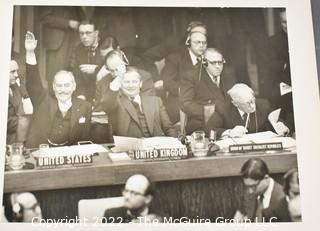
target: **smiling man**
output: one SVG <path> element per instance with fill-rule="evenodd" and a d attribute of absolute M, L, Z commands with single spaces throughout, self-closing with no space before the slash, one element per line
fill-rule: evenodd
<path fill-rule="evenodd" d="M 108 91 L 106 91 L 101 100 L 101 107 L 105 112 L 110 114 L 111 121 L 116 135 L 133 137 L 137 137 L 170 136 L 177 137 L 177 131 L 174 129 L 160 98 L 156 96 L 151 96 L 140 94 L 140 89 L 142 86 L 142 80 L 140 74 L 136 68 L 131 67 L 127 67 L 125 73 L 116 77 L 110 82 Z"/>
<path fill-rule="evenodd" d="M 90 122 L 91 108 L 89 103 L 81 99 L 75 98 L 72 97 L 76 87 L 76 83 L 72 72 L 61 70 L 56 73 L 53 80 L 53 89 L 54 95 L 49 93 L 43 88 L 39 74 L 36 57 L 34 52 L 37 45 L 37 41 L 31 32 L 27 32 L 25 41 L 27 70 L 26 85 L 34 107 L 34 112 L 31 123 L 28 137 L 26 142 L 26 146 L 32 148 L 38 147 L 41 144 L 48 144 L 52 146 L 72 145 L 82 140 L 86 140 L 88 132 L 90 128 Z"/>

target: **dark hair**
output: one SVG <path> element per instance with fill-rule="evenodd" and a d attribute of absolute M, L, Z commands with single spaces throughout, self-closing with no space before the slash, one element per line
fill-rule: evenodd
<path fill-rule="evenodd" d="M 284 176 L 283 175 L 284 182 L 283 189 L 286 195 L 290 194 L 289 193 L 290 187 L 290 183 L 295 176 L 297 177 L 298 184 L 299 182 L 298 170 L 295 168 L 293 168 L 286 172 Z"/>
<path fill-rule="evenodd" d="M 244 163 L 241 169 L 241 173 L 244 178 L 250 178 L 256 180 L 262 180 L 265 176 L 265 175 L 269 174 L 269 170 L 268 167 L 264 161 L 258 158 L 252 158 L 250 159 Z"/>
<path fill-rule="evenodd" d="M 119 46 L 118 40 L 113 36 L 107 36 L 109 37 L 105 37 L 102 41 L 101 44 L 100 49 L 106 49 L 110 47 L 112 47 L 114 50 L 118 48 Z"/>
<path fill-rule="evenodd" d="M 93 25 L 94 29 L 94 31 L 97 30 L 95 23 L 91 20 L 89 20 L 85 19 L 87 20 L 82 20 L 79 25 L 79 27 L 82 25 Z"/>

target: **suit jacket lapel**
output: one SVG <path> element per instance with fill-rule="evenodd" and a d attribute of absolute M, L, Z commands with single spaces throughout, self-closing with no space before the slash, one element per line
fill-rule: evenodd
<path fill-rule="evenodd" d="M 234 122 L 233 126 L 240 125 L 241 125 L 245 126 L 245 122 L 242 118 L 237 108 L 231 104 L 230 106 L 232 107 L 231 109 L 231 113 L 230 117 Z"/>
<path fill-rule="evenodd" d="M 139 124 L 140 124 L 140 123 L 136 109 L 134 107 L 128 98 L 129 97 L 123 96 L 125 95 L 120 95 L 119 99 L 121 103 L 125 110 L 126 110 L 133 120 Z"/>
<path fill-rule="evenodd" d="M 72 103 L 71 111 L 71 115 L 70 126 L 72 132 L 74 127 L 78 121 L 81 114 L 80 110 L 81 102 L 80 102 L 77 100 L 73 100 Z"/>
<path fill-rule="evenodd" d="M 152 98 L 142 96 L 141 99 L 142 106 L 144 113 L 145 117 L 151 136 L 153 135 L 154 122 L 155 106 L 156 105 L 152 106 L 154 102 L 152 99 Z"/>
<path fill-rule="evenodd" d="M 218 99 L 217 96 L 221 90 L 212 80 L 205 69 L 201 70 L 203 71 L 202 77 L 204 82 L 205 82 L 205 84 L 209 90 L 209 91 L 214 99 Z"/>

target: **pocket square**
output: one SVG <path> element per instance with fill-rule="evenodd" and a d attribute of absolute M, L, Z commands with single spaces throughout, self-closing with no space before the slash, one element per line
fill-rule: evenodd
<path fill-rule="evenodd" d="M 79 123 L 85 123 L 86 119 L 86 118 L 82 116 L 79 120 Z"/>

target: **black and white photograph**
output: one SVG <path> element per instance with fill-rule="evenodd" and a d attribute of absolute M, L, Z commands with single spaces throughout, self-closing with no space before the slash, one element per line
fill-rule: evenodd
<path fill-rule="evenodd" d="M 4 155 L 2 204 L 0 222 L 5 223 L 28 223 L 33 226 L 44 225 L 50 228 L 53 224 L 112 225 L 117 223 L 162 224 L 237 224 L 261 224 L 266 227 L 288 223 L 303 224 L 305 217 L 302 202 L 305 196 L 303 192 L 299 156 L 306 154 L 298 139 L 305 140 L 304 131 L 297 129 L 302 117 L 295 106 L 300 93 L 292 77 L 298 68 L 292 63 L 295 48 L 290 37 L 294 31 L 294 23 L 290 23 L 289 9 L 286 5 L 229 7 L 221 6 L 146 6 L 86 4 L 84 0 L 82 5 L 35 5 L 13 4 L 11 24 L 10 57 L 4 57 L 9 63 L 7 79 L 1 87 L 7 96 L 7 105 L 0 105 L 6 119 L 3 123 Z"/>

